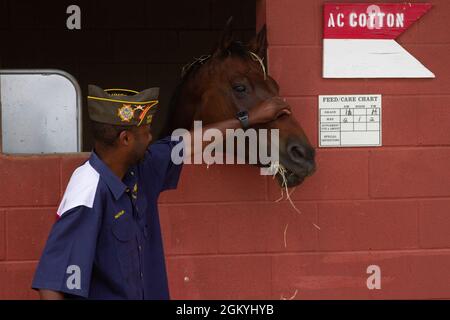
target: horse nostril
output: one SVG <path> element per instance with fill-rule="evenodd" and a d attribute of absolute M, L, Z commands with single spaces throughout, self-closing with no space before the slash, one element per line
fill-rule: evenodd
<path fill-rule="evenodd" d="M 314 170 L 315 166 L 314 158 L 315 150 L 312 148 L 306 147 L 299 143 L 294 142 L 288 144 L 287 148 L 287 152 L 291 160 L 305 168 L 308 172 Z"/>
<path fill-rule="evenodd" d="M 287 151 L 289 155 L 290 158 L 294 161 L 303 161 L 309 158 L 307 152 L 306 148 L 302 145 L 298 143 L 290 143 L 289 145 L 288 143 Z"/>
<path fill-rule="evenodd" d="M 288 152 L 291 159 L 295 161 L 295 160 L 304 159 L 306 158 L 306 154 L 305 150 L 302 146 L 298 145 L 292 145 L 288 147 Z"/>

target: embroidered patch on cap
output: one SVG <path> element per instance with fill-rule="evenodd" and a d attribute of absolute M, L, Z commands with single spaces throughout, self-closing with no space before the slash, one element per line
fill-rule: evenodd
<path fill-rule="evenodd" d="M 121 120 L 125 122 L 129 122 L 133 119 L 134 115 L 134 111 L 130 104 L 125 104 L 120 108 L 118 110 L 118 115 L 121 119 Z"/>

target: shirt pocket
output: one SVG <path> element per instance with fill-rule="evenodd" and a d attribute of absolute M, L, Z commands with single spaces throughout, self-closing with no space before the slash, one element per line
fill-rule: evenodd
<path fill-rule="evenodd" d="M 125 281 L 129 286 L 136 287 L 139 274 L 139 260 L 137 244 L 133 223 L 129 217 L 125 216 L 114 221 L 111 228 L 113 236 L 114 236 L 115 252 L 120 266 L 121 272 Z"/>
<path fill-rule="evenodd" d="M 128 242 L 133 239 L 134 233 L 132 227 L 132 221 L 130 221 L 129 217 L 125 216 L 122 217 L 117 219 L 113 222 L 112 227 L 112 232 L 115 238 L 120 242 Z"/>

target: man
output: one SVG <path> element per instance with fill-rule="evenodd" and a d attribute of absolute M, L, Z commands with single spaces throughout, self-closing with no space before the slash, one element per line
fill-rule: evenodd
<path fill-rule="evenodd" d="M 97 299 L 169 299 L 169 295 L 157 203 L 158 196 L 163 191 L 176 188 L 182 165 L 175 165 L 171 160 L 171 150 L 177 144 L 185 141 L 172 141 L 171 137 L 164 138 L 150 145 L 152 138 L 150 127 L 158 102 L 159 88 L 151 88 L 141 92 L 119 89 L 104 90 L 96 86 L 89 85 L 88 107 L 95 141 L 95 146 L 89 160 L 75 170 L 70 180 L 57 212 L 58 218 L 51 231 L 35 274 L 32 287 L 38 290 L 42 299 L 82 298 Z M 288 106 L 279 98 L 271 98 L 248 112 L 248 119 L 242 119 L 242 112 L 238 119 L 231 119 L 208 126 L 203 129 L 216 128 L 225 133 L 226 128 L 240 128 L 245 120 L 245 126 L 251 126 L 271 121 L 284 113 L 290 114 Z M 186 150 L 193 150 L 193 144 Z"/>

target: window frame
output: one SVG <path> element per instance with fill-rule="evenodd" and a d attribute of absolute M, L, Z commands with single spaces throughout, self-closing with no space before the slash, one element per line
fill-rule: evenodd
<path fill-rule="evenodd" d="M 0 69 L 0 75 L 44 75 L 42 76 L 51 75 L 58 75 L 63 77 L 67 79 L 73 86 L 75 90 L 76 94 L 76 110 L 77 120 L 76 118 L 77 126 L 77 149 L 76 153 L 82 153 L 82 122 L 83 118 L 82 111 L 82 94 L 81 89 L 75 77 L 69 73 L 65 71 L 58 69 Z M 0 99 L 0 153 L 4 154 L 13 155 L 24 155 L 27 153 L 3 153 L 3 131 L 1 128 L 2 119 L 1 116 L 1 96 Z M 28 154 L 39 155 L 64 154 L 60 152 L 55 152 L 51 153 L 30 153 Z"/>

